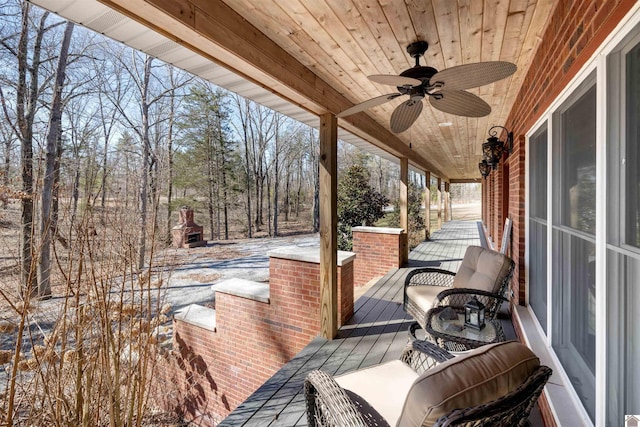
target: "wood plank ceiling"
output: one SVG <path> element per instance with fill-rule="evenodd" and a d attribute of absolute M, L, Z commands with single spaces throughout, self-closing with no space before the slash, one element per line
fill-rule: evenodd
<path fill-rule="evenodd" d="M 373 83 L 366 76 L 374 74 L 397 74 L 415 64 L 405 50 L 408 44 L 417 40 L 426 40 L 430 47 L 421 63 L 440 70 L 458 65 L 484 61 L 508 61 L 516 64 L 519 70 L 510 78 L 469 91 L 485 100 L 492 108 L 492 114 L 483 118 L 466 118 L 440 112 L 423 100 L 425 108 L 418 120 L 410 129 L 397 136 L 451 179 L 466 179 L 479 177 L 477 164 L 481 159 L 481 143 L 486 139 L 488 129 L 493 125 L 504 125 L 552 6 L 552 1 L 516 0 L 435 0 L 431 1 L 405 0 L 283 0 L 224 0 L 227 4 L 262 32 L 355 104 L 396 90 Z M 407 98 L 405 96 L 364 112 L 388 129 L 392 110 Z"/>
<path fill-rule="evenodd" d="M 389 131 L 389 120 L 394 108 L 407 98 L 402 97 L 364 112 L 338 120 L 339 125 L 396 155 L 406 156 L 414 166 L 427 169 L 451 180 L 479 179 L 477 164 L 481 159 L 481 146 L 491 125 L 504 125 L 553 6 L 552 0 L 193 0 L 99 0 L 105 4 L 139 21 L 192 50 L 231 69 L 257 84 L 316 114 L 326 111 L 337 113 L 357 103 L 396 90 L 371 82 L 366 76 L 373 74 L 398 74 L 415 64 L 404 48 L 416 40 L 428 41 L 429 49 L 420 63 L 440 70 L 462 64 L 499 60 L 516 63 L 518 70 L 512 77 L 470 91 L 485 100 L 492 108 L 492 114 L 482 118 L 466 118 L 440 112 L 424 101 L 424 109 L 417 121 L 409 130 L 395 136 Z"/>

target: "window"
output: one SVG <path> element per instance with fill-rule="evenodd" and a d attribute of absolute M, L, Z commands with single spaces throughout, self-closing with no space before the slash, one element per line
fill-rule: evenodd
<path fill-rule="evenodd" d="M 639 145 L 640 139 L 640 91 L 640 44 L 630 50 L 626 55 L 626 74 L 625 78 L 626 86 L 625 96 L 626 102 L 625 110 L 626 120 L 626 144 L 625 163 L 627 163 L 625 188 L 626 192 L 626 231 L 625 239 L 626 243 L 636 247 L 640 247 L 640 172 L 637 167 L 640 163 L 640 149 Z"/>
<path fill-rule="evenodd" d="M 596 87 L 593 77 L 586 81 L 554 116 L 554 133 L 557 139 L 556 152 L 553 176 L 557 185 L 553 186 L 554 207 L 553 244 L 553 326 L 552 345 L 579 397 L 592 420 L 595 420 L 595 273 L 596 269 L 595 246 L 596 172 Z"/>
<path fill-rule="evenodd" d="M 607 163 L 608 167 L 607 184 L 618 190 L 607 193 L 607 263 L 606 292 L 607 296 L 606 343 L 607 360 L 606 377 L 607 400 L 605 417 L 607 425 L 621 425 L 625 414 L 640 414 L 640 345 L 640 331 L 637 327 L 640 320 L 640 250 L 640 133 L 640 29 L 621 43 L 620 48 L 609 56 L 608 65 L 611 78 L 608 88 L 608 105 L 615 120 L 608 120 Z"/>
<path fill-rule="evenodd" d="M 529 238 L 530 242 L 529 263 L 529 276 L 528 280 L 529 288 L 529 303 L 544 331 L 547 332 L 547 197 L 547 125 L 545 124 L 529 139 L 529 206 L 530 210 L 529 221 Z"/>
<path fill-rule="evenodd" d="M 595 85 L 569 108 L 561 114 L 562 144 L 562 224 L 575 229 L 595 235 L 595 211 L 596 205 L 595 182 L 596 145 L 595 130 L 596 96 Z"/>

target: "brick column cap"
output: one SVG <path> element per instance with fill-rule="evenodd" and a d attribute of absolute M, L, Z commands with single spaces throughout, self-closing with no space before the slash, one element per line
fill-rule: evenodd
<path fill-rule="evenodd" d="M 320 264 L 320 248 L 316 247 L 309 247 L 289 246 L 287 247 L 281 248 L 268 252 L 268 256 L 272 258 L 277 258 Z M 354 252 L 338 251 L 337 256 L 337 265 L 342 266 L 351 262 L 355 259 L 356 255 Z"/>
<path fill-rule="evenodd" d="M 174 319 L 187 323 L 215 332 L 216 330 L 216 314 L 215 310 L 207 307 L 196 304 L 190 304 L 190 305 L 181 309 L 176 311 L 174 315 Z"/>
<path fill-rule="evenodd" d="M 389 234 L 402 234 L 405 229 L 401 228 L 379 227 L 367 226 L 358 226 L 352 228 L 352 232 L 364 232 L 368 233 Z"/>

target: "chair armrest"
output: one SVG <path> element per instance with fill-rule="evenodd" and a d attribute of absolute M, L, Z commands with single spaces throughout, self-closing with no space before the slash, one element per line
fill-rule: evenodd
<path fill-rule="evenodd" d="M 412 368 L 416 373 L 421 374 L 436 365 L 454 357 L 454 355 L 436 345 L 430 341 L 422 340 L 416 340 L 406 347 L 401 356 L 400 360 Z"/>
<path fill-rule="evenodd" d="M 405 287 L 412 286 L 428 285 L 433 286 L 451 287 L 456 273 L 451 271 L 437 268 L 426 267 L 424 268 L 418 268 L 409 272 L 405 280 Z"/>
<path fill-rule="evenodd" d="M 499 308 L 502 302 L 509 301 L 503 296 L 482 290 L 469 288 L 452 288 L 444 290 L 437 295 L 433 302 L 433 307 L 447 306 L 458 307 L 462 308 L 474 295 L 486 308 L 486 318 L 495 319 Z"/>
<path fill-rule="evenodd" d="M 314 370 L 308 374 L 305 380 L 304 385 L 305 398 L 306 402 L 308 423 L 310 427 L 336 427 L 345 426 L 366 427 L 366 423 L 356 406 L 344 390 L 335 381 L 330 375 L 320 370 Z"/>

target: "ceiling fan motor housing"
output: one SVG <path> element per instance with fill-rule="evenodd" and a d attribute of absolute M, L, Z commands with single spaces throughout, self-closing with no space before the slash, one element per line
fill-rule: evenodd
<path fill-rule="evenodd" d="M 416 66 L 402 72 L 399 76 L 413 78 L 422 81 L 422 85 L 420 86 L 428 85 L 430 78 L 438 72 L 435 68 L 427 66 Z M 405 94 L 410 92 L 406 87 L 398 86 L 397 88 L 400 93 Z"/>

